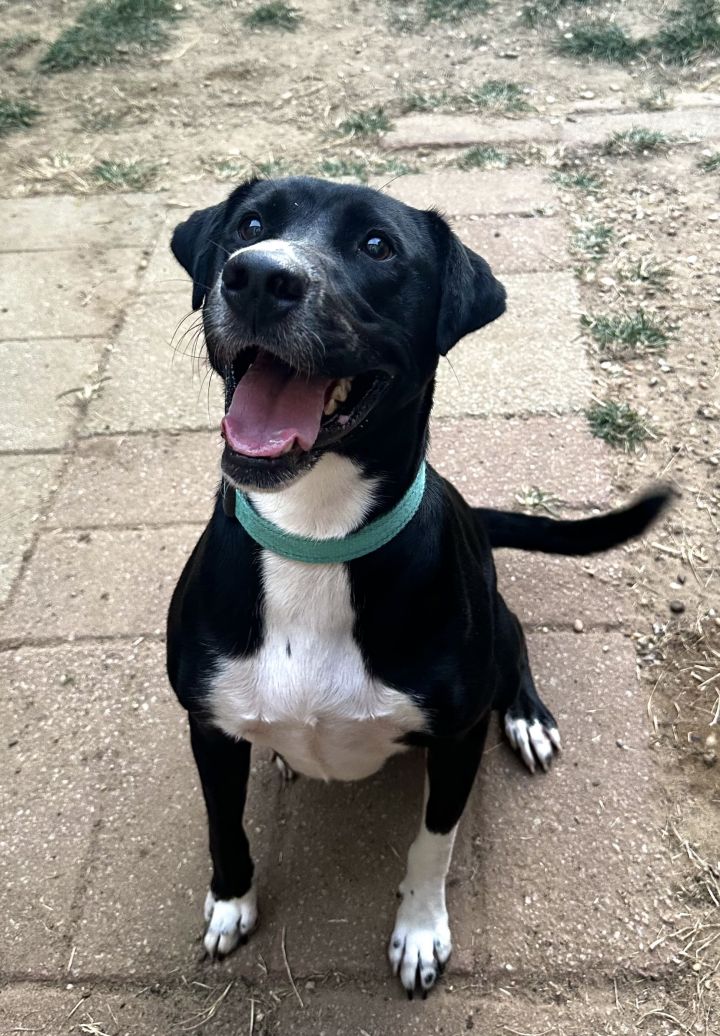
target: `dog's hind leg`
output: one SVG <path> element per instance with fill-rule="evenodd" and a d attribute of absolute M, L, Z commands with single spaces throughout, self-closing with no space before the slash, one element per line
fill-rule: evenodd
<path fill-rule="evenodd" d="M 511 746 L 518 754 L 527 768 L 534 773 L 538 765 L 547 772 L 554 757 L 561 749 L 561 740 L 557 724 L 552 714 L 538 694 L 530 668 L 524 634 L 518 619 L 504 606 L 503 624 L 507 627 L 514 657 L 513 664 L 508 666 L 513 678 L 506 678 L 501 699 L 496 705 L 501 713 L 505 733 Z"/>

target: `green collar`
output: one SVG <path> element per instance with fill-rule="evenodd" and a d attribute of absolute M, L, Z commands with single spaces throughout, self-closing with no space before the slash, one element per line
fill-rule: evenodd
<path fill-rule="evenodd" d="M 314 539 L 290 534 L 261 516 L 244 493 L 235 491 L 235 516 L 250 537 L 262 547 L 278 555 L 292 560 L 315 564 L 347 562 L 369 554 L 383 546 L 399 534 L 416 514 L 424 495 L 426 475 L 426 466 L 423 460 L 411 486 L 397 504 L 388 512 L 358 530 L 342 538 Z"/>

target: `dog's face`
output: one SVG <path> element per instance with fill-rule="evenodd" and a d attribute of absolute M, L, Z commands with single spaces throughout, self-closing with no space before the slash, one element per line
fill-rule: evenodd
<path fill-rule="evenodd" d="M 440 357 L 461 337 L 498 317 L 505 309 L 505 292 L 484 261 L 461 244 L 438 213 L 419 211 L 369 188 L 335 184 L 310 178 L 291 178 L 274 181 L 252 181 L 237 188 L 225 203 L 197 212 L 176 228 L 172 241 L 173 254 L 193 278 L 193 309 L 204 304 L 203 319 L 210 365 L 224 378 L 229 408 L 223 422 L 223 472 L 233 484 L 247 488 L 280 487 L 316 462 L 325 450 L 362 451 L 362 437 L 391 422 L 394 415 L 426 395 Z"/>

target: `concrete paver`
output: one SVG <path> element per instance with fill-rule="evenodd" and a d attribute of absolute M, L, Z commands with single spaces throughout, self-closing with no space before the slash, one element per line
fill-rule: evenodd
<path fill-rule="evenodd" d="M 195 525 L 176 525 L 171 530 L 151 528 L 81 531 L 53 531 L 41 535 L 32 559 L 7 612 L 0 621 L 0 636 L 25 638 L 158 635 L 164 632 L 166 615 L 173 588 L 202 529 Z"/>
<path fill-rule="evenodd" d="M 108 249 L 93 245 L 92 248 L 68 250 L 61 252 L 0 253 L 0 283 L 3 287 L 0 305 L 0 338 L 38 339 L 77 336 L 104 336 L 110 333 L 134 284 L 138 257 L 133 249 Z"/>
<path fill-rule="evenodd" d="M 5 374 L 3 385 L 3 418 L 0 424 L 0 450 L 39 450 L 60 448 L 68 441 L 77 419 L 77 392 L 96 379 L 104 345 L 102 341 L 66 339 L 61 340 L 0 342 L 0 363 Z"/>
<path fill-rule="evenodd" d="M 535 486 L 556 499 L 560 510 L 567 505 L 574 507 L 607 507 L 609 476 L 606 451 L 601 441 L 589 434 L 584 416 L 558 415 L 553 417 L 541 416 L 520 420 L 493 417 L 482 419 L 434 418 L 431 427 L 430 461 L 449 479 L 472 505 L 516 509 L 520 506 L 516 497 L 525 489 Z"/>
<path fill-rule="evenodd" d="M 575 636 L 570 633 L 531 636 L 528 647 L 538 688 L 557 718 L 563 738 L 564 754 L 549 776 L 523 782 L 519 764 L 502 750 L 488 752 L 464 835 L 474 841 L 485 909 L 476 930 L 476 968 L 508 969 L 531 978 L 547 974 L 615 974 L 625 966 L 656 971 L 663 966 L 663 951 L 650 949 L 657 932 L 657 904 L 669 902 L 668 862 L 659 835 L 664 818 L 654 793 L 655 767 L 647 746 L 644 722 L 645 701 L 636 677 L 633 645 L 619 634 Z"/>
<path fill-rule="evenodd" d="M 386 188 L 384 192 L 410 205 L 421 209 L 438 208 L 451 217 L 478 215 L 532 214 L 556 206 L 556 199 L 544 170 L 528 169 L 512 169 L 496 172 L 467 173 L 447 169 L 418 175 L 411 175 L 393 180 Z M 377 181 L 374 186 L 380 187 L 384 181 Z"/>
<path fill-rule="evenodd" d="M 0 777 L 0 910 L 3 920 L 3 970 L 47 977 L 64 971 L 70 958 L 75 895 L 80 885 L 93 834 L 102 814 L 109 787 L 122 779 L 117 768 L 117 737 L 122 713 L 129 708 L 124 692 L 127 648 L 85 647 L 29 649 L 0 653 L 0 727 L 2 734 Z"/>
<path fill-rule="evenodd" d="M 3 229 L 0 252 L 48 251 L 62 251 L 70 247 L 98 246 L 103 249 L 122 247 L 132 250 L 134 254 L 128 257 L 129 261 L 136 261 L 137 249 L 149 246 L 159 232 L 165 218 L 165 205 L 157 196 L 141 194 L 115 194 L 84 197 L 73 195 L 53 195 L 16 199 L 0 199 L 0 219 Z"/>
<path fill-rule="evenodd" d="M 221 440 L 206 432 L 197 433 L 99 436 L 78 441 L 47 520 L 49 526 L 74 527 L 155 524 L 175 522 L 206 522 L 210 515 L 220 475 Z"/>
<path fill-rule="evenodd" d="M 207 380 L 205 362 L 193 356 L 195 323 L 200 320 L 199 314 L 193 314 L 190 307 L 190 291 L 169 295 L 137 297 L 130 305 L 121 331 L 116 340 L 107 370 L 108 380 L 99 396 L 93 401 L 81 430 L 82 434 L 150 430 L 161 431 L 218 428 L 222 414 L 223 392 L 217 378 Z"/>
<path fill-rule="evenodd" d="M 579 409 L 587 401 L 591 377 L 586 360 L 578 346 L 577 317 L 579 303 L 575 281 L 570 273 L 512 274 L 502 279 L 508 294 L 508 309 L 502 317 L 480 331 L 468 336 L 452 349 L 438 370 L 434 412 L 436 416 L 527 414 L 532 413 L 560 413 Z"/>
<path fill-rule="evenodd" d="M 508 218 L 492 216 L 477 218 L 468 217 L 454 221 L 453 228 L 466 245 L 483 256 L 496 274 L 525 273 L 562 270 L 570 266 L 570 261 L 566 246 L 567 234 L 563 221 L 555 217 L 530 217 L 521 215 Z"/>
<path fill-rule="evenodd" d="M 531 118 L 521 119 L 489 119 L 485 116 L 421 114 L 407 115 L 397 120 L 394 129 L 383 137 L 383 146 L 391 150 L 431 147 L 440 148 L 532 143 L 554 143 L 578 146 L 592 146 L 602 143 L 615 132 L 627 130 L 639 126 L 675 135 L 681 140 L 716 140 L 720 138 L 720 122 L 716 109 L 694 110 L 690 113 L 681 109 L 655 112 L 632 112 L 585 114 L 568 120 Z"/>
<path fill-rule="evenodd" d="M 28 455 L 24 456 L 0 455 L 0 483 L 4 489 L 0 502 L 0 605 L 4 602 L 21 567 L 24 556 L 30 545 L 35 529 L 36 520 L 58 476 L 62 461 L 58 455 Z"/>

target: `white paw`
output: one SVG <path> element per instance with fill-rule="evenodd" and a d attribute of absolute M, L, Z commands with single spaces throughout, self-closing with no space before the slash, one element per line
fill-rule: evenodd
<path fill-rule="evenodd" d="M 398 911 L 395 927 L 390 940 L 388 954 L 393 974 L 399 977 L 410 998 L 417 988 L 424 997 L 437 980 L 451 954 L 452 946 L 447 912 L 443 905 L 431 903 L 418 892 L 407 889 Z"/>
<path fill-rule="evenodd" d="M 244 896 L 227 900 L 217 900 L 210 890 L 206 897 L 204 908 L 205 919 L 208 923 L 203 942 L 206 953 L 212 958 L 225 956 L 252 932 L 257 922 L 257 900 L 255 888 L 253 885 Z"/>
<path fill-rule="evenodd" d="M 561 751 L 561 743 L 559 731 L 556 726 L 544 723 L 538 718 L 529 723 L 525 718 L 515 717 L 506 712 L 505 719 L 505 732 L 512 747 L 518 752 L 528 769 L 534 774 L 537 762 L 547 772 L 555 754 Z"/>

